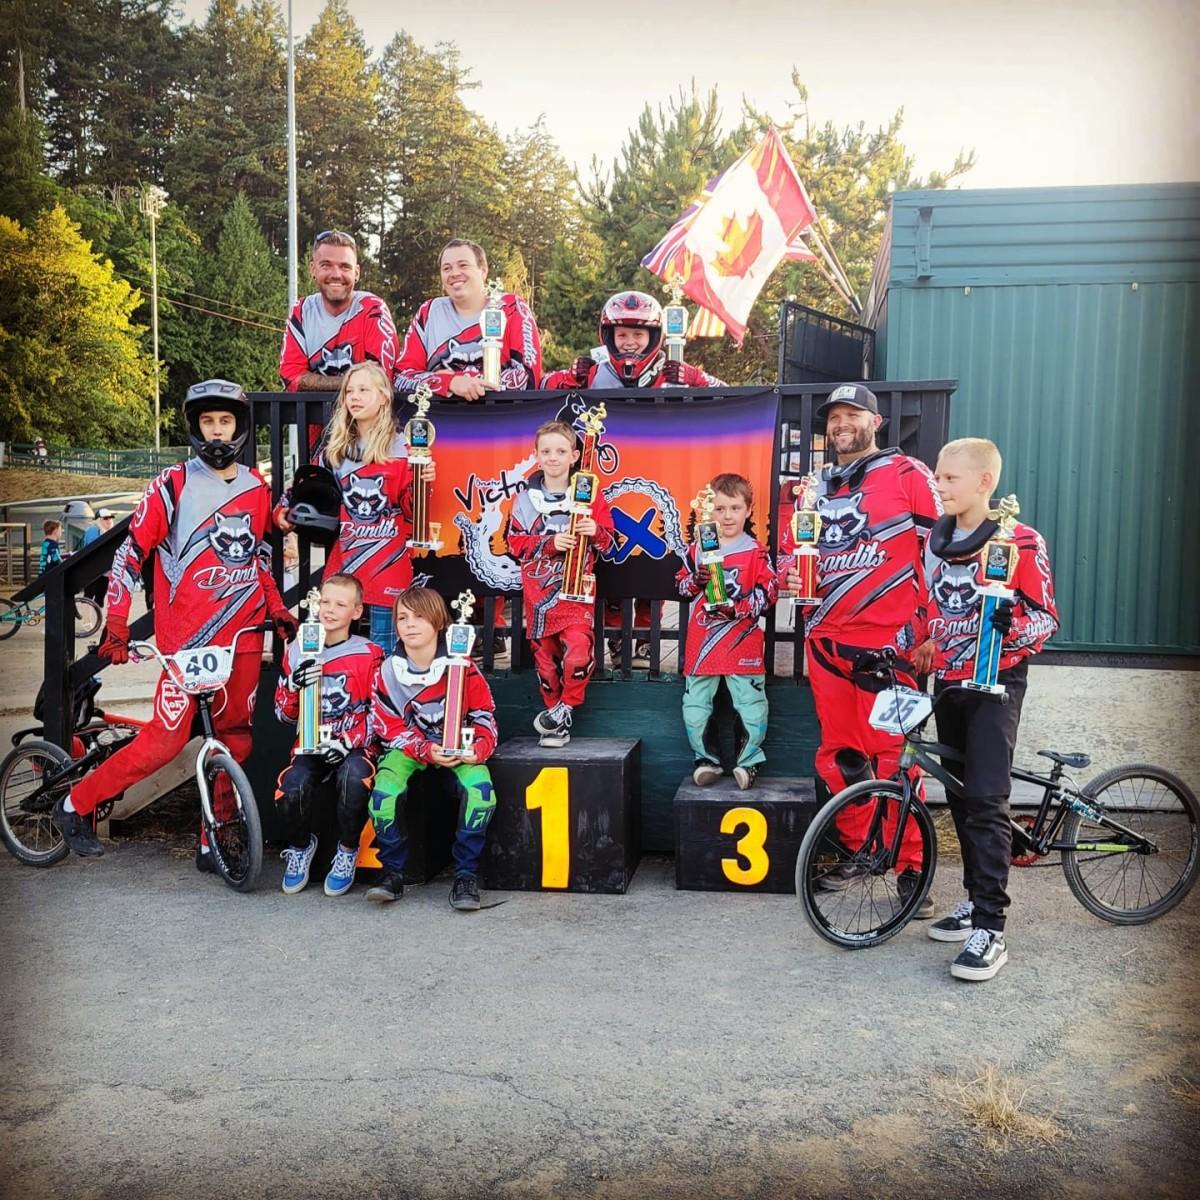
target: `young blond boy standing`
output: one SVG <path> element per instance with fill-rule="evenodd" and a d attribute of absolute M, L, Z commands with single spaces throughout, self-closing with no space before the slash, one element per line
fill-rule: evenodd
<path fill-rule="evenodd" d="M 963 753 L 963 797 L 950 796 L 950 806 L 962 851 L 967 899 L 927 930 L 933 940 L 966 942 L 950 969 L 955 978 L 980 981 L 992 978 L 1008 961 L 1004 933 L 1009 898 L 1006 891 L 1011 855 L 1011 830 L 1008 819 L 1011 767 L 1030 659 L 1058 627 L 1049 557 L 1043 537 L 1032 527 L 1016 523 L 1013 535 L 1019 558 L 1012 586 L 1016 597 L 997 606 L 990 620 L 1003 639 L 998 680 L 1006 688 L 1006 699 L 956 686 L 972 677 L 982 604 L 979 553 L 998 530 L 988 515 L 1003 465 L 996 445 L 985 439 L 963 437 L 942 447 L 934 477 L 946 514 L 933 525 L 925 550 L 928 640 L 916 652 L 918 669 L 936 668 L 938 741 Z"/>

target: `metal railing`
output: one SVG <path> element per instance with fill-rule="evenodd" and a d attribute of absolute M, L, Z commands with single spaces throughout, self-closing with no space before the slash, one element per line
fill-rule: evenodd
<path fill-rule="evenodd" d="M 47 737 L 62 747 L 69 744 L 72 688 L 106 666 L 92 654 L 74 661 L 74 624 L 69 599 L 107 571 L 128 527 L 128 518 L 18 593 L 18 601 L 46 594 L 45 662 Z M 617 606 L 608 623 L 602 602 L 596 605 L 597 673 L 619 680 L 656 679 L 685 657 L 689 607 L 668 584 L 674 571 L 663 571 L 665 582 L 640 598 L 649 601 L 649 627 L 639 628 L 635 621 L 636 597 L 622 594 L 619 585 L 608 592 Z M 871 383 L 886 421 L 883 440 L 932 465 L 946 436 L 953 381 Z M 814 412 L 836 384 L 779 385 L 780 417 L 773 450 L 780 484 L 819 463 L 824 444 L 816 434 Z M 324 426 L 332 393 L 261 393 L 250 395 L 255 431 L 265 430 L 274 497 L 282 491 L 290 428 Z M 513 671 L 532 670 L 532 657 L 524 634 L 520 593 L 499 593 L 477 584 L 475 591 L 482 596 L 482 665 L 486 671 L 497 667 L 499 638 L 508 639 L 507 667 Z M 777 678 L 801 679 L 803 633 L 778 620 L 775 609 L 765 619 L 767 670 Z M 682 418 L 690 400 L 715 393 L 630 389 L 588 392 L 589 399 L 635 399 L 678 410 Z M 306 552 L 301 554 L 295 583 L 283 594 L 292 606 L 310 588 L 319 571 Z M 477 406 L 481 422 L 492 404 L 518 404 L 546 399 L 548 392 L 506 393 Z M 770 498 L 768 524 L 759 526 L 759 536 L 774 547 L 778 513 L 778 486 Z M 282 533 L 273 532 L 273 571 L 283 591 Z M 633 645 L 643 640 L 649 643 L 648 669 L 633 671 Z M 134 638 L 152 634 L 152 611 L 131 626 Z M 721 389 L 719 396 L 761 394 L 762 388 Z M 256 463 L 258 437 L 246 444 L 246 464 Z M 614 666 L 607 646 L 610 638 L 619 644 L 618 665 Z M 597 572 L 601 600 L 606 596 L 605 574 Z"/>
<path fill-rule="evenodd" d="M 0 524 L 0 581 L 8 586 L 27 585 L 35 568 L 30 566 L 34 551 L 31 527 L 28 523 L 5 522 Z"/>
<path fill-rule="evenodd" d="M 870 378 L 874 370 L 875 330 L 792 301 L 783 301 L 780 306 L 779 355 L 778 378 L 784 383 L 861 381 Z"/>

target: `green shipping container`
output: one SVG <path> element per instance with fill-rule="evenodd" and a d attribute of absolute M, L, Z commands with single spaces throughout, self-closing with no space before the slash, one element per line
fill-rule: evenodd
<path fill-rule="evenodd" d="M 1061 650 L 1200 655 L 1200 417 L 1194 392 L 1200 385 L 1200 184 L 896 193 L 867 307 L 876 329 L 879 379 L 955 378 L 959 381 L 951 411 L 951 436 L 985 436 L 997 442 L 1005 460 L 999 493 L 1017 493 L 1024 518 L 1046 536 L 1054 565 L 1062 628 L 1050 648 Z"/>

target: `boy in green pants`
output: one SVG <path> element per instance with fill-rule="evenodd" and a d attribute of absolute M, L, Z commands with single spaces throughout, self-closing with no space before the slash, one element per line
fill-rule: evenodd
<path fill-rule="evenodd" d="M 431 589 L 417 587 L 401 592 L 395 603 L 395 622 L 399 643 L 394 654 L 385 660 L 378 675 L 372 703 L 371 724 L 385 751 L 377 768 L 369 809 L 384 875 L 367 893 L 368 900 L 387 903 L 401 897 L 408 849 L 402 807 L 411 776 L 431 765 L 452 769 L 463 793 L 453 854 L 455 874 L 449 904 L 459 911 L 479 910 L 478 871 L 488 825 L 495 807 L 492 783 L 485 762 L 495 750 L 498 738 L 492 694 L 479 669 L 468 659 L 463 710 L 474 737 L 469 752 L 450 755 L 443 751 L 443 720 L 446 704 L 446 675 L 450 664 L 443 635 L 450 621 L 443 597 Z"/>

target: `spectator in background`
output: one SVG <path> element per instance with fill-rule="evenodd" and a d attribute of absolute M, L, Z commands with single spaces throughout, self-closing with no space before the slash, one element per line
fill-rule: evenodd
<path fill-rule="evenodd" d="M 63 527 L 61 521 L 49 519 L 43 523 L 44 538 L 41 545 L 39 563 L 39 574 L 43 574 L 63 562 L 63 556 L 61 550 L 61 538 Z"/>
<path fill-rule="evenodd" d="M 44 440 L 40 436 L 34 438 L 31 450 L 31 455 L 35 466 L 48 466 L 48 449 Z"/>
<path fill-rule="evenodd" d="M 113 528 L 116 513 L 106 508 L 102 508 L 97 511 L 95 519 L 84 532 L 81 545 L 84 549 Z M 108 577 L 107 572 L 84 587 L 83 594 L 98 605 L 103 606 L 108 587 Z"/>

